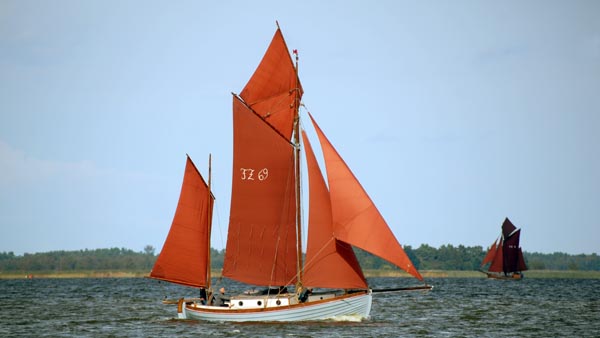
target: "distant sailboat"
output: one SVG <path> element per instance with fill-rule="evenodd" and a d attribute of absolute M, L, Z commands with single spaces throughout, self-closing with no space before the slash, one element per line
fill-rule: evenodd
<path fill-rule="evenodd" d="M 201 296 L 197 299 L 179 299 L 177 315 L 181 318 L 221 321 L 303 321 L 347 317 L 368 319 L 371 309 L 372 293 L 408 289 L 430 290 L 430 285 L 382 290 L 372 290 L 367 283 L 352 247 L 355 246 L 387 260 L 423 282 L 422 277 L 408 257 L 370 198 L 309 113 L 321 146 L 327 173 L 327 185 L 306 132 L 301 129 L 299 111 L 303 90 L 297 74 L 298 55 L 293 63 L 279 27 L 257 69 L 240 94 L 233 96 L 233 165 L 232 192 L 228 236 L 222 276 L 248 285 L 265 287 L 264 293 L 249 293 L 233 296 L 222 307 L 210 302 L 215 291 L 210 279 L 210 230 L 213 200 L 210 190 L 210 177 L 207 185 L 188 156 L 180 199 L 170 231 L 150 277 L 175 283 L 200 288 Z M 303 263 L 302 246 L 300 167 L 301 145 L 304 145 L 309 183 L 309 211 L 306 257 Z"/>
<path fill-rule="evenodd" d="M 486 274 L 489 278 L 502 279 L 519 280 L 523 278 L 522 271 L 527 270 L 522 251 L 519 245 L 520 239 L 520 230 L 515 227 L 507 217 L 502 225 L 502 231 L 500 237 L 492 243 L 488 251 L 481 264 L 481 271 Z M 484 271 L 484 267 L 489 263 L 488 269 Z"/>

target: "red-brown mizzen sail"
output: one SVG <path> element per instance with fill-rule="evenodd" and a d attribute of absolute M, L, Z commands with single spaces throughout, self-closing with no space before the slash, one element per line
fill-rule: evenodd
<path fill-rule="evenodd" d="M 297 91 L 299 101 L 303 92 L 292 60 L 280 29 L 278 28 L 262 60 L 252 76 L 240 94 L 240 96 L 248 106 L 286 137 L 291 138 L 296 110 L 294 103 Z"/>
<path fill-rule="evenodd" d="M 305 132 L 303 130 L 302 135 L 304 141 L 309 181 L 309 220 L 306 257 L 304 268 L 303 284 L 308 287 L 337 288 L 368 288 L 367 284 L 357 259 L 351 246 L 335 238 L 333 229 L 330 196 L 320 169 L 313 151 Z"/>
<path fill-rule="evenodd" d="M 335 238 L 360 248 L 382 258 L 404 270 L 418 279 L 424 280 L 409 258 L 370 198 L 348 167 L 316 123 L 313 117 L 309 114 L 320 141 L 325 161 L 330 193 Z"/>
<path fill-rule="evenodd" d="M 214 199 L 210 194 L 206 183 L 188 155 L 178 205 L 167 238 L 151 272 L 149 277 L 189 286 L 200 287 L 207 287 L 208 256 L 210 241 L 209 237 Z"/>
<path fill-rule="evenodd" d="M 232 191 L 227 246 L 223 270 L 223 276 L 246 283 L 257 285 L 285 285 L 295 282 L 297 256 L 295 218 L 295 177 L 293 145 L 271 126 L 249 108 L 238 97 L 233 97 L 233 125 L 234 129 Z"/>

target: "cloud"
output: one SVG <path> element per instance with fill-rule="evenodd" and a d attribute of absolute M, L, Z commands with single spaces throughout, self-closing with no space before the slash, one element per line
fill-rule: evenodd
<path fill-rule="evenodd" d="M 0 185 L 10 185 L 19 184 L 36 183 L 60 177 L 66 177 L 78 179 L 101 176 L 107 174 L 98 168 L 90 161 L 65 162 L 41 159 L 29 156 L 23 151 L 12 147 L 4 141 L 0 140 Z"/>
<path fill-rule="evenodd" d="M 90 182 L 96 182 L 100 184 L 119 184 L 125 182 L 131 183 L 154 184 L 163 178 L 142 170 L 120 170 L 112 168 L 107 168 L 99 166 L 93 161 L 89 160 L 73 161 L 61 161 L 36 158 L 19 149 L 13 147 L 4 141 L 0 139 L 0 187 L 13 186 L 32 184 L 40 184 L 48 182 L 55 182 L 59 180 L 64 180 L 78 183 L 90 184 Z"/>

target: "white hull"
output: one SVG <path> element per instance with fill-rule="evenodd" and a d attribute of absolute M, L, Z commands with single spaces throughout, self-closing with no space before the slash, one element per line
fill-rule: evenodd
<path fill-rule="evenodd" d="M 335 320 L 356 321 L 368 318 L 372 302 L 371 291 L 344 295 L 334 295 L 312 296 L 305 303 L 298 303 L 293 296 L 285 297 L 275 297 L 261 296 L 232 298 L 230 307 L 207 306 L 196 303 L 185 303 L 181 299 L 178 309 L 179 318 L 211 321 L 234 322 L 248 322 L 259 321 L 264 322 L 287 321 L 302 321 Z M 239 307 L 240 301 L 244 304 L 245 308 Z"/>

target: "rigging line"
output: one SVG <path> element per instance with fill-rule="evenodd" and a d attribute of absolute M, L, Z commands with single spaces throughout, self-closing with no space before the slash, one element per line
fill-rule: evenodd
<path fill-rule="evenodd" d="M 285 93 L 285 91 L 281 91 L 279 92 L 274 94 L 270 96 L 259 99 L 252 102 L 247 102 L 248 106 L 253 106 L 259 103 L 267 101 L 282 95 L 282 93 Z M 293 88 L 289 90 L 289 93 L 293 92 L 297 88 Z M 236 96 L 240 96 L 238 95 L 236 94 Z"/>
<path fill-rule="evenodd" d="M 220 220 L 220 215 L 218 205 L 218 204 L 215 199 L 215 203 L 217 207 L 217 224 L 219 231 L 219 239 L 221 243 L 221 248 L 224 248 L 223 237 L 221 225 Z M 220 276 L 219 276 L 215 285 L 218 285 L 221 280 L 222 280 L 223 270 L 223 266 L 221 266 L 220 272 L 221 270 Z"/>
<path fill-rule="evenodd" d="M 385 293 L 390 292 L 411 291 L 428 291 L 433 289 L 433 286 L 426 284 L 422 286 L 401 287 L 395 288 L 394 288 L 372 289 L 372 293 Z"/>
<path fill-rule="evenodd" d="M 302 241 L 301 242 L 303 246 L 307 246 L 308 242 L 308 226 L 307 224 L 308 220 L 308 216 L 305 212 L 305 208 L 308 203 L 299 203 L 300 208 L 299 212 L 306 217 L 302 217 L 300 226 L 301 230 Z M 305 180 L 301 173 L 299 176 L 300 182 L 300 199 L 304 201 L 305 192 L 304 188 L 308 189 L 308 185 L 304 184 Z M 300 157 L 300 162 L 301 160 L 300 166 L 306 169 L 306 160 L 304 157 Z M 305 170 L 305 172 L 307 176 L 309 171 Z"/>
<path fill-rule="evenodd" d="M 252 108 L 253 107 L 257 104 L 268 101 L 275 98 L 280 97 L 280 99 L 275 101 L 274 100 L 272 106 L 270 107 L 277 106 L 278 106 L 285 102 L 286 99 L 288 99 L 290 94 L 295 91 L 299 91 L 301 89 L 299 88 L 294 88 L 290 90 L 289 89 L 289 93 L 287 97 L 282 95 L 283 91 L 277 94 L 271 96 L 251 103 L 247 103 L 248 107 Z M 259 115 L 265 119 L 278 114 L 285 113 L 288 111 L 286 110 L 281 110 L 277 111 L 271 111 L 267 112 L 263 115 Z"/>
<path fill-rule="evenodd" d="M 307 248 L 308 236 L 308 217 L 303 217 L 301 226 L 302 226 L 303 243 Z M 308 189 L 309 184 L 305 184 L 301 186 L 301 198 L 304 199 L 305 193 Z M 306 155 L 300 158 L 302 168 L 307 169 L 307 164 Z M 308 203 L 301 203 L 301 209 L 302 215 L 307 215 L 305 210 L 307 204 L 310 209 L 310 205 Z M 301 183 L 308 182 L 307 176 L 308 174 L 308 170 L 304 170 Z M 303 118 L 299 118 L 300 129 L 306 131 L 305 123 Z M 307 113 L 308 111 L 303 103 L 300 104 L 298 113 L 300 117 L 301 111 L 299 110 L 303 109 Z M 304 139 L 300 136 L 300 144 L 304 144 Z M 308 138 L 308 132 L 307 135 Z"/>
<path fill-rule="evenodd" d="M 270 278 L 269 289 L 272 285 L 271 284 L 273 281 L 276 265 L 278 252 L 279 250 L 280 236 L 277 237 L 277 242 L 275 246 L 274 260 L 272 264 L 271 274 Z"/>
<path fill-rule="evenodd" d="M 298 124 L 297 132 L 299 133 L 298 138 L 298 143 L 296 146 L 298 151 L 296 161 L 298 161 L 298 165 L 296 168 L 299 172 L 297 173 L 298 185 L 294 188 L 298 190 L 297 195 L 299 200 L 295 202 L 298 207 L 297 213 L 298 211 L 301 215 L 305 215 L 304 211 L 305 203 L 303 203 L 304 199 L 304 182 L 303 177 L 304 171 L 301 169 L 306 167 L 305 161 L 302 155 L 302 144 L 303 142 L 301 134 L 302 126 L 302 120 L 300 117 L 300 109 L 298 109 L 298 117 L 295 122 Z M 308 238 L 308 233 L 306 228 L 304 225 L 306 221 L 306 217 L 300 217 L 300 224 L 296 224 L 296 237 L 300 236 L 300 240 L 299 244 L 303 246 L 308 242 L 303 239 Z M 297 270 L 298 271 L 302 270 L 302 266 L 299 266 Z M 302 246 L 299 251 L 302 255 Z M 302 276 L 297 276 L 298 278 Z"/>
<path fill-rule="evenodd" d="M 269 288 L 274 279 L 275 270 L 277 265 L 278 255 L 279 250 L 281 241 L 281 237 L 282 225 L 287 225 L 286 218 L 286 214 L 285 210 L 288 210 L 289 206 L 289 199 L 286 198 L 286 202 L 283 208 L 282 207 L 282 212 L 280 216 L 280 220 L 279 225 L 277 231 L 278 236 L 277 237 L 277 241 L 275 246 L 275 250 L 273 259 L 271 272 L 270 279 L 270 283 Z M 289 194 L 290 184 L 286 184 L 286 196 L 290 195 Z M 294 174 L 294 170 L 288 170 L 288 182 L 290 181 L 289 176 Z"/>
<path fill-rule="evenodd" d="M 232 92 L 231 94 L 237 99 L 247 108 L 258 118 L 260 119 L 266 124 L 275 132 L 285 140 L 293 147 L 295 147 L 295 144 L 291 141 L 277 129 L 263 118 L 262 116 L 251 107 L 238 95 Z"/>
<path fill-rule="evenodd" d="M 316 259 L 327 246 L 329 243 L 336 240 L 335 237 L 331 237 L 319 250 L 312 258 L 310 261 L 306 261 L 304 265 L 304 269 L 307 270 L 307 268 L 312 262 L 316 260 Z"/>
<path fill-rule="evenodd" d="M 301 96 L 303 95 L 303 92 L 301 87 L 293 87 L 295 88 L 291 88 L 288 93 L 291 95 L 294 92 L 298 92 L 298 95 Z M 300 106 L 301 102 L 299 105 Z"/>
<path fill-rule="evenodd" d="M 334 237 L 331 237 L 321 248 L 310 261 L 305 261 L 304 264 L 303 270 L 307 271 L 306 270 L 306 269 L 321 253 L 331 241 L 336 240 Z M 293 279 L 298 277 L 298 273 L 296 273 L 296 274 L 292 279 L 288 281 L 288 282 L 286 285 L 292 284 L 291 283 Z"/>
<path fill-rule="evenodd" d="M 302 108 L 305 112 L 309 112 L 308 111 L 303 103 L 300 103 L 299 107 L 299 111 L 298 113 L 300 116 L 300 111 Z M 306 130 L 303 118 L 299 118 L 300 124 L 301 129 L 302 129 Z"/>
<path fill-rule="evenodd" d="M 220 211 L 219 204 L 220 206 L 220 200 L 215 197 L 211 190 L 211 194 L 213 197 L 213 208 L 216 209 L 216 213 L 217 215 L 216 219 L 217 223 L 217 227 L 219 231 L 219 238 L 220 246 L 221 248 L 225 248 L 224 242 L 223 229 L 221 222 Z M 214 188 L 215 185 L 214 182 L 211 182 L 211 186 Z M 213 238 L 209 239 L 209 243 L 212 243 L 212 239 Z M 222 276 L 223 267 L 221 267 L 221 274 Z M 214 213 L 212 218 L 214 222 Z M 222 279 L 221 278 L 220 276 L 218 280 Z M 215 250 L 217 250 L 216 247 Z M 213 190 L 215 189 L 210 189 Z M 211 226 L 212 228 L 212 223 Z M 212 250 L 212 245 L 211 248 Z"/>
<path fill-rule="evenodd" d="M 235 96 L 240 98 L 249 108 L 253 109 L 252 107 L 260 103 L 264 102 L 269 101 L 275 98 L 279 97 L 281 98 L 273 103 L 280 104 L 293 93 L 297 91 L 301 97 L 303 93 L 301 86 L 295 88 L 291 88 L 288 92 L 288 97 L 284 96 L 285 91 L 282 91 L 255 101 L 253 102 L 247 102 L 239 95 L 235 93 L 231 93 Z M 274 114 L 280 113 L 281 111 L 276 112 L 268 113 L 267 117 Z M 263 115 L 258 114 L 259 116 Z"/>
<path fill-rule="evenodd" d="M 220 203 L 217 203 L 216 198 L 214 201 L 214 206 L 216 206 L 217 216 L 217 226 L 219 230 L 219 238 L 222 249 L 223 248 L 225 247 L 223 240 L 223 235 L 222 230 L 220 217 L 219 206 Z"/>

